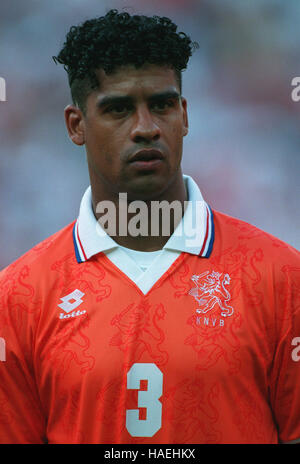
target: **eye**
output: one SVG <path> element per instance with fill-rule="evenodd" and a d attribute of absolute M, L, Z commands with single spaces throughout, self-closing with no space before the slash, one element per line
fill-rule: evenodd
<path fill-rule="evenodd" d="M 122 115 L 131 111 L 132 107 L 130 105 L 121 103 L 117 103 L 108 107 L 106 110 L 106 112 L 117 115 Z"/>
<path fill-rule="evenodd" d="M 161 100 L 153 102 L 152 107 L 155 111 L 165 111 L 175 105 L 175 103 L 173 100 L 169 99 L 167 100 Z"/>

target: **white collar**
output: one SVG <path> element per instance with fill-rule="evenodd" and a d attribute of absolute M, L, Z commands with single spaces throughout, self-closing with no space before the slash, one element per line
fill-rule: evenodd
<path fill-rule="evenodd" d="M 190 176 L 183 175 L 188 195 L 189 202 L 182 219 L 176 229 L 163 248 L 167 250 L 171 250 L 189 253 L 203 257 L 209 257 L 211 252 L 214 240 L 214 232 L 213 215 L 210 208 L 204 200 L 198 186 Z M 91 187 L 89 186 L 85 192 L 81 201 L 79 216 L 74 226 L 73 234 L 76 258 L 79 263 L 87 260 L 96 254 L 119 247 L 119 246 L 104 230 L 99 224 L 93 212 L 92 205 Z M 194 238 L 190 236 L 192 231 L 196 231 Z M 181 235 L 176 233 L 181 230 Z"/>

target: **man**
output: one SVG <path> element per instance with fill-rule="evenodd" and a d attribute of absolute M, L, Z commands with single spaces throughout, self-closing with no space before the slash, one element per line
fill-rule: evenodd
<path fill-rule="evenodd" d="M 250 225 L 209 209 L 193 179 L 181 172 L 182 140 L 188 131 L 187 103 L 181 94 L 181 72 L 186 66 L 195 44 L 167 18 L 135 16 L 111 10 L 104 16 L 71 28 L 64 46 L 55 61 L 63 64 L 68 73 L 73 103 L 65 108 L 66 125 L 71 140 L 77 145 L 85 145 L 91 185 L 84 194 L 76 221 L 35 247 L 1 273 L 0 335 L 2 342 L 2 358 L 0 366 L 0 443 L 6 443 L 262 443 L 296 442 L 300 437 L 300 362 L 300 342 L 299 253 L 291 247 Z M 182 214 L 171 214 L 167 233 L 162 223 L 170 205 Z M 157 202 L 163 203 L 160 217 L 154 215 Z M 137 207 L 144 213 L 136 220 Z"/>

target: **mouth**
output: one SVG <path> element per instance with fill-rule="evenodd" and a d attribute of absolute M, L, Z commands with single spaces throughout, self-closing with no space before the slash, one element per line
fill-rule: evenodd
<path fill-rule="evenodd" d="M 146 171 L 156 169 L 162 165 L 163 161 L 163 155 L 159 150 L 149 149 L 148 150 L 144 149 L 137 152 L 129 159 L 129 164 L 135 168 L 139 170 Z"/>
<path fill-rule="evenodd" d="M 144 150 L 140 150 L 133 155 L 129 160 L 129 163 L 142 162 L 151 162 L 156 160 L 160 160 L 164 159 L 162 154 L 159 150 L 151 149 L 142 149 Z"/>

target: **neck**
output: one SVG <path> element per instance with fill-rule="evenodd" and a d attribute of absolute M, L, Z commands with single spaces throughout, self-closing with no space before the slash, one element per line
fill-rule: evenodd
<path fill-rule="evenodd" d="M 184 202 L 188 199 L 181 170 L 179 176 L 160 194 L 150 199 L 144 200 L 134 205 L 133 200 L 129 200 L 127 194 L 118 194 L 105 192 L 97 185 L 91 182 L 92 188 L 92 202 L 94 214 L 96 218 L 102 226 L 115 242 L 124 247 L 139 251 L 154 251 L 162 249 L 165 244 L 168 240 L 181 220 L 184 213 Z M 171 202 L 175 207 L 170 209 Z"/>

